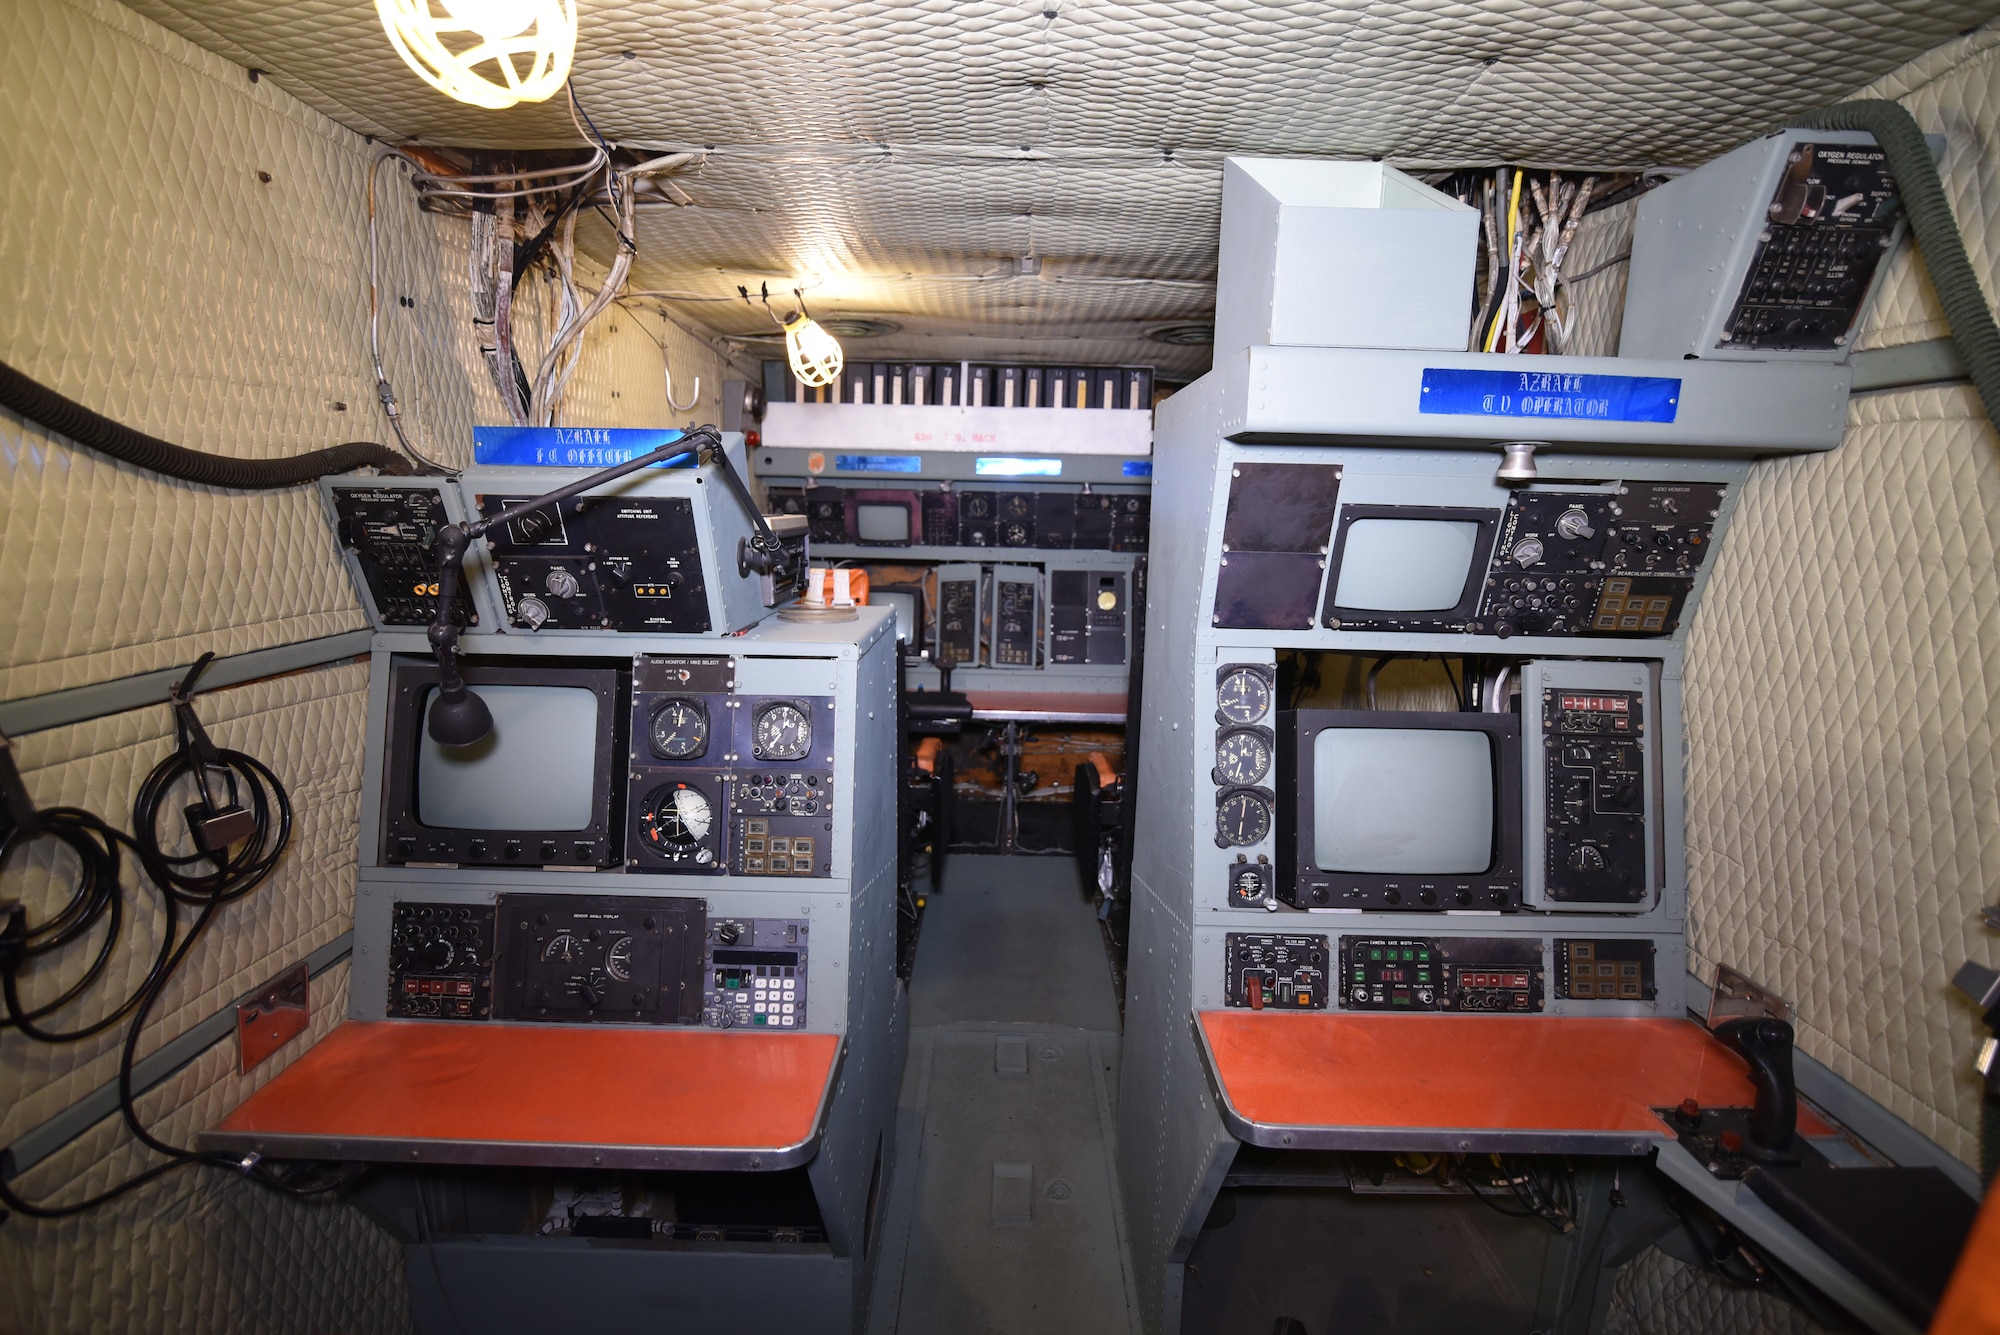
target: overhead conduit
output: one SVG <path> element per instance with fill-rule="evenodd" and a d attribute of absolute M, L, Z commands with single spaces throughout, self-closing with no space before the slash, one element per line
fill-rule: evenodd
<path fill-rule="evenodd" d="M 125 463 L 186 482 L 240 490 L 266 490 L 300 485 L 324 476 L 372 465 L 388 474 L 406 475 L 412 472 L 409 462 L 397 452 L 374 442 L 351 442 L 279 459 L 237 459 L 188 449 L 121 425 L 38 383 L 5 363 L 0 363 L 0 406 L 72 441 Z"/>

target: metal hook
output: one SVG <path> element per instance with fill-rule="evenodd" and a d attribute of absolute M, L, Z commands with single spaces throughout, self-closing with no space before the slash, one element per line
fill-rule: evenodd
<path fill-rule="evenodd" d="M 695 376 L 692 394 L 689 400 L 683 404 L 675 399 L 670 364 L 664 364 L 666 397 L 670 409 L 677 414 L 687 412 L 695 407 L 699 400 L 701 384 L 700 376 Z"/>

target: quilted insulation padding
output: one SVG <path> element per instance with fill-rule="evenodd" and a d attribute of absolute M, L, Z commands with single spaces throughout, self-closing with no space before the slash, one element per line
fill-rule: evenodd
<path fill-rule="evenodd" d="M 1859 95 L 1899 100 L 1927 133 L 1942 133 L 1948 142 L 1938 168 L 1974 270 L 1984 284 L 1989 308 L 2000 294 L 2000 24 L 1990 24 L 1939 46 L 1872 84 Z M 1864 348 L 1888 346 L 1945 336 L 1950 330 L 1915 249 L 1906 245 L 1892 262 L 1858 345 Z"/>
<path fill-rule="evenodd" d="M 1839 450 L 1760 464 L 1746 485 L 1690 638 L 1687 674 L 1690 942 L 1697 969 L 1732 965 L 1793 1002 L 1800 1046 L 1965 1160 L 1975 1158 L 1977 1016 L 1946 985 L 1966 957 L 2000 963 L 2000 948 L 1975 917 L 2000 881 L 2000 783 L 1994 750 L 2000 726 L 2000 574 L 1993 516 L 2000 507 L 2000 440 L 1964 385 L 1858 396 Z"/>
<path fill-rule="evenodd" d="M 1827 1329 L 1800 1308 L 1772 1294 L 1738 1285 L 1651 1247 L 1619 1271 L 1603 1330 L 1605 1335 L 1828 1335 Z"/>
<path fill-rule="evenodd" d="M 588 0 L 581 5 L 574 85 L 598 128 L 616 141 L 716 149 L 700 174 L 683 181 L 698 207 L 647 212 L 637 275 L 647 287 L 726 299 L 738 282 L 821 278 L 811 297 L 816 313 L 884 316 L 905 326 L 867 355 L 1143 361 L 1184 376 L 1206 369 L 1208 351 L 1146 342 L 1144 330 L 1203 318 L 1212 309 L 1221 155 L 1232 152 L 1386 159 L 1411 168 L 1512 162 L 1587 167 L 1698 163 L 1791 113 L 1827 103 L 2000 11 L 1990 0 L 1780 0 L 1755 5 L 1646 0 L 1560 7 L 1520 0 L 1326 0 L 1273 6 L 1190 0 L 770 5 L 758 0 Z M 559 100 L 493 114 L 439 96 L 400 63 L 369 6 L 342 0 L 133 0 L 141 10 L 210 49 L 264 70 L 308 104 L 354 129 L 454 145 L 564 147 L 581 143 Z M 763 314 L 726 301 L 688 302 L 682 312 L 729 334 L 770 333 Z M 1007 262 L 1028 254 L 1045 260 L 1040 277 L 1007 277 Z"/>
<path fill-rule="evenodd" d="M 340 1332 L 344 1335 L 392 1335 L 407 1330 L 408 1301 L 400 1246 L 359 1210 L 335 1197 L 300 1199 L 278 1195 L 222 1170 L 190 1166 L 142 1187 L 116 1203 L 66 1220 L 38 1221 L 15 1217 L 0 1229 L 0 1262 L 9 1280 L 0 1286 L 0 1330 L 41 1335 L 276 1335 L 281 1332 Z M 182 1147 L 273 1076 L 345 1015 L 348 968 L 344 961 L 314 980 L 311 1029 L 247 1076 L 237 1075 L 233 1042 L 213 1047 L 175 1076 L 136 1101 L 143 1121 L 158 1137 Z M 65 1203 L 108 1188 L 160 1159 L 135 1143 L 115 1115 L 9 1184 L 32 1199 Z"/>
<path fill-rule="evenodd" d="M 238 457 L 273 457 L 353 439 L 392 440 L 377 408 L 369 353 L 365 178 L 371 147 L 264 81 L 107 0 L 54 0 L 10 6 L 9 37 L 0 50 L 0 190 L 12 205 L 0 233 L 0 267 L 12 285 L 0 312 L 0 359 L 112 419 L 190 447 Z M 0 698 L 15 698 L 189 662 L 204 649 L 229 654 L 357 628 L 364 621 L 310 487 L 247 495 L 171 482 L 91 454 L 0 412 L 0 581 L 24 610 L 0 628 Z M 382 169 L 380 203 L 384 359 L 419 449 L 450 465 L 469 461 L 471 424 L 505 420 L 471 336 L 464 221 L 422 213 L 398 167 Z M 564 420 L 594 425 L 662 425 L 667 419 L 656 345 L 633 319 L 606 318 L 591 334 Z M 719 363 L 713 349 L 681 334 L 678 374 L 702 374 L 712 416 Z M 533 353 L 547 306 L 523 284 L 524 343 Z"/>

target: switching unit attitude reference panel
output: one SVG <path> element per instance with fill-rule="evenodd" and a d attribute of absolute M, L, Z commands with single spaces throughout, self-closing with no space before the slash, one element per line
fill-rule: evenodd
<path fill-rule="evenodd" d="M 736 659 L 721 655 L 641 655 L 634 663 L 629 782 L 628 865 L 634 871 L 686 875 L 822 878 L 832 875 L 832 831 L 842 800 L 834 780 L 834 701 L 823 694 L 739 695 Z"/>
<path fill-rule="evenodd" d="M 500 601 L 510 625 L 525 629 L 600 629 L 633 632 L 700 633 L 711 629 L 692 501 L 680 496 L 581 497 L 534 510 L 487 533 Z M 483 495 L 480 512 L 488 517 L 534 497 L 531 493 Z"/>

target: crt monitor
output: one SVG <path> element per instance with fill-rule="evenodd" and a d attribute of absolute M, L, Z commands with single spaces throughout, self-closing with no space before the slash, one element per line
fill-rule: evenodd
<path fill-rule="evenodd" d="M 612 761 L 622 753 L 629 684 L 626 673 L 612 667 L 553 666 L 546 662 L 465 662 L 462 671 L 469 687 L 482 697 L 494 719 L 491 733 L 470 747 L 445 747 L 431 738 L 425 722 L 437 695 L 438 672 L 434 661 L 415 657 L 397 662 L 391 669 L 384 785 L 381 861 L 386 864 L 425 862 L 527 866 L 560 864 L 606 866 L 617 859 L 618 840 L 613 837 L 624 768 Z"/>
<path fill-rule="evenodd" d="M 1375 505 L 1344 505 L 1335 536 L 1323 620 L 1356 629 L 1431 631 L 1460 628 L 1476 613 L 1500 511 L 1480 509 Z"/>
<path fill-rule="evenodd" d="M 850 540 L 858 544 L 874 546 L 907 546 L 918 540 L 921 533 L 920 504 L 914 491 L 856 490 L 846 494 L 847 528 Z"/>
<path fill-rule="evenodd" d="M 1279 715 L 1280 895 L 1298 907 L 1400 911 L 1507 910 L 1519 907 L 1521 836 L 1519 718 L 1512 714 L 1370 710 L 1300 710 Z"/>
<path fill-rule="evenodd" d="M 924 589 L 917 584 L 880 584 L 870 586 L 869 604 L 892 607 L 895 617 L 896 631 L 903 655 L 917 656 L 925 647 Z"/>

